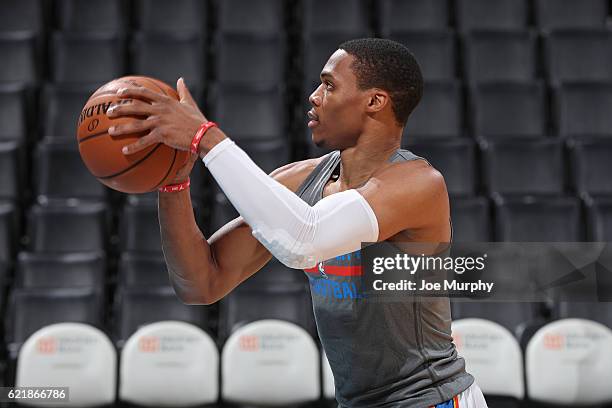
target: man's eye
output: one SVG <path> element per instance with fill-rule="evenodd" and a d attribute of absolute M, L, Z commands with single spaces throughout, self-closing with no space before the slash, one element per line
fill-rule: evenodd
<path fill-rule="evenodd" d="M 324 84 L 326 88 L 327 90 L 328 88 L 328 90 L 333 88 L 333 85 L 332 84 L 328 82 L 324 82 Z"/>

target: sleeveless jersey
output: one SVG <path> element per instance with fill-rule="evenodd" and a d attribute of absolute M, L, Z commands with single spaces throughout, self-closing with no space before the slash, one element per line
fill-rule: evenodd
<path fill-rule="evenodd" d="M 451 337 L 451 316 L 449 299 L 444 297 L 430 298 L 420 298 L 416 301 L 388 303 L 370 302 L 361 292 L 360 250 L 322 262 L 316 267 L 305 271 L 309 281 L 315 320 L 319 336 L 334 375 L 336 398 L 341 408 L 374 407 L 397 407 L 426 408 L 449 400 L 469 387 L 474 381 L 473 377 L 465 371 L 465 362 L 457 353 Z M 330 179 L 338 176 L 340 164 L 340 151 L 335 151 L 327 154 L 297 190 L 297 194 L 306 202 L 313 205 L 322 198 L 323 188 Z M 398 149 L 389 160 L 393 162 L 417 160 L 421 158 L 406 150 Z"/>

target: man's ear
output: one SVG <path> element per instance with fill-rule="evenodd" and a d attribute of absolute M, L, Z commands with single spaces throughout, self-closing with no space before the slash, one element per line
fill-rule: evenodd
<path fill-rule="evenodd" d="M 368 103 L 366 108 L 368 112 L 374 113 L 380 111 L 386 107 L 390 103 L 390 98 L 387 92 L 374 88 L 371 92 L 368 99 Z"/>

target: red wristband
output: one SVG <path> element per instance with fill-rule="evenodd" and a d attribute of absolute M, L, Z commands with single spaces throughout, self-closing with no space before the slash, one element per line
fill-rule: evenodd
<path fill-rule="evenodd" d="M 171 193 L 178 192 L 185 190 L 190 187 L 190 179 L 188 178 L 185 182 L 176 184 L 167 185 L 159 188 L 159 192 Z"/>
<path fill-rule="evenodd" d="M 208 122 L 202 123 L 193 138 L 191 143 L 191 147 L 190 149 L 191 153 L 197 155 L 198 153 L 198 148 L 201 140 L 205 133 L 212 127 L 216 127 L 217 125 L 215 122 L 209 121 Z"/>

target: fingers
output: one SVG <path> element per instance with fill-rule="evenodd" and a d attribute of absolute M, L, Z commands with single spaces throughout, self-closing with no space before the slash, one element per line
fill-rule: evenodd
<path fill-rule="evenodd" d="M 134 143 L 127 145 L 122 148 L 122 154 L 128 155 L 136 153 L 143 150 L 149 146 L 159 143 L 159 139 L 157 131 L 153 130 L 148 134 L 142 137 Z"/>
<path fill-rule="evenodd" d="M 153 102 L 161 102 L 165 101 L 169 99 L 167 96 L 157 93 L 145 87 L 132 87 L 128 88 L 121 88 L 117 91 L 117 95 L 121 98 L 131 98 L 142 99 Z"/>
<path fill-rule="evenodd" d="M 153 128 L 157 123 L 157 117 L 153 116 L 149 116 L 146 120 L 134 120 L 128 123 L 109 127 L 108 132 L 110 135 L 115 136 L 137 133 L 149 130 Z"/>
<path fill-rule="evenodd" d="M 189 104 L 193 106 L 197 106 L 197 104 L 194 99 L 187 87 L 183 78 L 181 76 L 177 82 L 177 91 L 179 95 L 180 99 L 180 102 L 184 102 Z"/>
<path fill-rule="evenodd" d="M 107 116 L 112 118 L 115 117 L 130 115 L 134 115 L 149 116 L 158 113 L 158 107 L 154 105 L 134 99 L 128 102 L 116 104 L 110 107 L 106 112 Z"/>

